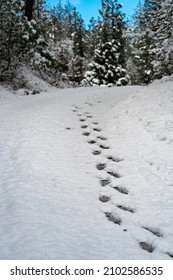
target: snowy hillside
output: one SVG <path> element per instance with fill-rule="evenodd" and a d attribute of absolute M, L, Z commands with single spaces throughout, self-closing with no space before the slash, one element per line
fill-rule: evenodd
<path fill-rule="evenodd" d="M 18 96 L 13 95 L 1 87 L 0 92 L 0 243 L 0 259 L 169 259 L 173 258 L 173 103 L 173 81 L 166 79 L 145 87 L 132 86 L 105 88 L 98 87 L 57 90 L 53 89 L 38 95 Z"/>

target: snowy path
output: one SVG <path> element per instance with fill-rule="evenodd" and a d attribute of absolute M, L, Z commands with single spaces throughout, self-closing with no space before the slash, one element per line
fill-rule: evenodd
<path fill-rule="evenodd" d="M 153 95 L 148 103 L 147 89 L 136 87 L 126 87 L 109 89 L 101 88 L 61 90 L 47 94 L 5 99 L 0 99 L 0 179 L 0 259 L 171 259 L 173 255 L 173 182 L 173 144 L 172 109 L 168 105 L 170 101 L 169 91 L 164 105 L 162 96 L 156 100 L 156 89 L 150 89 Z"/>

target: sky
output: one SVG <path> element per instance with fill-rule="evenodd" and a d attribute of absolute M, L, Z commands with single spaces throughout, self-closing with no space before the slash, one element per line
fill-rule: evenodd
<path fill-rule="evenodd" d="M 87 25 L 92 17 L 97 17 L 99 13 L 98 11 L 101 7 L 101 0 L 72 0 L 70 1 L 72 5 L 76 6 L 77 9 L 82 16 L 82 17 Z M 134 13 L 134 9 L 135 9 L 139 1 L 140 0 L 121 0 L 123 1 L 119 1 L 120 4 L 121 2 L 124 6 L 122 10 L 126 15 L 126 17 L 130 19 L 130 16 Z M 58 2 L 58 0 L 48 0 L 46 1 L 52 5 L 56 5 Z M 66 2 L 66 0 L 61 0 L 62 4 Z"/>

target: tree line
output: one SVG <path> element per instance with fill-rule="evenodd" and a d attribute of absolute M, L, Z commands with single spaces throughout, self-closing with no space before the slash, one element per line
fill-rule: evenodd
<path fill-rule="evenodd" d="M 33 69 L 44 79 L 53 85 L 58 86 L 63 82 L 66 86 L 83 85 L 125 85 L 129 83 L 136 84 L 148 84 L 155 79 L 160 78 L 164 76 L 173 74 L 173 4 L 172 0 L 144 0 L 143 4 L 139 3 L 134 15 L 132 23 L 128 23 L 122 11 L 122 4 L 117 0 L 101 0 L 101 9 L 97 18 L 92 17 L 88 26 L 86 27 L 81 15 L 73 5 L 67 0 L 63 6 L 60 0 L 54 7 L 49 7 L 45 0 L 0 0 L 0 82 L 7 81 L 13 82 L 17 72 L 21 65 L 25 65 Z"/>

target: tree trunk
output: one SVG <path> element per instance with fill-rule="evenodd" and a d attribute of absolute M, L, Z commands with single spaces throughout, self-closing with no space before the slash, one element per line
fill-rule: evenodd
<path fill-rule="evenodd" d="M 27 16 L 28 21 L 31 21 L 32 20 L 33 8 L 35 0 L 26 0 L 25 13 L 26 18 Z"/>

